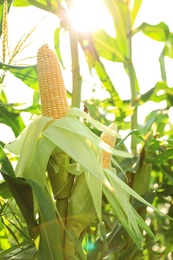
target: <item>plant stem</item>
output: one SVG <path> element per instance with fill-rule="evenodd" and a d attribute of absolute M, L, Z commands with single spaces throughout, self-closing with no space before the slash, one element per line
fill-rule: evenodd
<path fill-rule="evenodd" d="M 137 129 L 138 128 L 137 115 L 138 115 L 137 106 L 135 106 L 135 102 L 137 98 L 138 92 L 138 84 L 135 71 L 132 60 L 132 44 L 131 25 L 130 14 L 130 10 L 129 8 L 128 17 L 128 33 L 127 31 L 128 38 L 129 56 L 127 64 L 127 67 L 130 81 L 131 97 L 131 105 L 134 106 L 134 111 L 132 116 L 131 117 L 131 130 Z M 137 137 L 133 135 L 132 134 L 131 149 L 133 153 L 136 153 L 137 151 Z"/>
<path fill-rule="evenodd" d="M 165 65 L 164 56 L 164 49 L 161 53 L 161 54 L 159 58 L 160 67 L 161 75 L 163 81 L 167 82 L 167 78 Z"/>
<path fill-rule="evenodd" d="M 81 99 L 81 79 L 79 62 L 78 45 L 78 37 L 77 32 L 73 27 L 69 20 L 68 22 L 68 26 L 70 41 L 71 54 L 72 64 L 72 85 L 72 107 L 80 107 Z M 67 3 L 70 11 L 71 1 L 68 0 Z"/>

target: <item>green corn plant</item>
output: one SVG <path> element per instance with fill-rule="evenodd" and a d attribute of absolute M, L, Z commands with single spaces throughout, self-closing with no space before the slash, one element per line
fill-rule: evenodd
<path fill-rule="evenodd" d="M 89 115 L 77 107 L 69 108 L 66 95 L 66 91 L 58 60 L 56 54 L 45 44 L 38 50 L 37 63 L 37 69 L 42 108 L 42 116 L 34 119 L 17 140 L 10 144 L 6 145 L 6 149 L 20 156 L 15 171 L 16 178 L 24 178 L 35 190 L 37 184 L 50 201 L 57 217 L 57 223 L 59 227 L 61 243 L 57 250 L 53 249 L 52 258 L 56 255 L 55 259 L 86 259 L 86 255 L 82 247 L 82 238 L 94 218 L 97 218 L 101 228 L 103 224 L 102 211 L 102 196 L 104 195 L 111 206 L 113 211 L 120 222 L 129 234 L 131 238 L 141 251 L 145 243 L 140 229 L 145 230 L 154 241 L 154 235 L 141 217 L 135 210 L 130 203 L 130 196 L 159 212 L 159 211 L 141 197 L 117 176 L 116 169 L 111 167 L 110 162 L 117 167 L 121 168 L 116 161 L 111 155 L 126 158 L 133 157 L 128 153 L 114 148 L 115 140 L 120 137 L 114 125 L 108 127 L 95 120 Z M 37 216 L 38 226 L 43 227 L 47 225 L 43 220 L 42 212 L 40 212 L 40 206 L 38 198 L 35 193 L 33 197 L 34 205 L 34 211 Z M 38 259 L 46 259 L 43 247 L 39 247 L 39 243 L 45 239 L 46 233 L 42 232 L 34 241 L 38 249 Z M 83 123 L 84 119 L 104 134 L 100 137 L 96 135 Z M 105 164 L 105 156 L 109 162 Z M 102 232 L 103 237 L 106 235 Z M 53 193 L 54 198 L 51 199 Z"/>

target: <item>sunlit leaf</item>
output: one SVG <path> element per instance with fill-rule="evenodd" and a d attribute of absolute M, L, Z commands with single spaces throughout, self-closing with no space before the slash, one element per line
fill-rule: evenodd
<path fill-rule="evenodd" d="M 13 5 L 13 6 L 18 7 L 24 7 L 32 5 L 28 2 L 30 1 L 24 0 L 14 0 Z"/>
<path fill-rule="evenodd" d="M 139 230 L 138 224 L 142 229 L 143 229 L 153 238 L 155 237 L 154 236 L 151 231 L 137 212 L 134 210 L 129 201 L 129 195 L 133 196 L 140 201 L 144 201 L 144 204 L 152 206 L 149 203 L 144 200 L 128 186 L 109 170 L 107 169 L 104 170 L 109 180 L 110 184 L 110 188 L 108 187 L 104 187 L 103 191 L 114 211 L 119 220 L 130 235 L 133 240 L 140 249 L 142 249 L 143 242 L 143 238 Z M 154 210 L 158 211 L 157 209 Z"/>
<path fill-rule="evenodd" d="M 13 131 L 15 136 L 17 137 L 22 131 L 24 129 L 25 125 L 21 117 L 19 112 L 14 109 L 3 105 L 3 103 L 0 103 L 0 123 L 2 123 L 9 126 L 12 130 Z"/>
<path fill-rule="evenodd" d="M 39 8 L 49 12 L 57 14 L 58 8 L 58 2 L 62 2 L 57 0 L 57 1 L 52 0 L 46 1 L 48 0 L 28 0 L 29 3 Z"/>
<path fill-rule="evenodd" d="M 22 134 L 21 138 L 10 144 L 6 146 L 8 150 L 16 154 L 20 153 L 20 157 L 16 169 L 16 176 L 31 179 L 40 184 L 43 188 L 45 181 L 45 174 L 48 161 L 51 154 L 55 146 L 54 144 L 45 139 L 41 138 L 41 134 L 43 130 L 46 126 L 48 122 L 53 119 L 46 117 L 42 117 L 32 122 L 30 126 L 28 126 Z"/>
<path fill-rule="evenodd" d="M 119 49 L 118 45 L 117 44 L 117 40 L 114 38 L 108 35 L 103 29 L 100 29 L 94 33 L 93 36 L 93 41 L 96 49 L 99 55 L 100 56 L 108 60 L 114 61 L 116 62 L 120 62 L 124 61 L 124 57 Z"/>
<path fill-rule="evenodd" d="M 85 176 L 86 182 L 92 198 L 94 206 L 100 221 L 102 220 L 101 217 L 101 212 L 102 196 L 102 183 L 96 178 L 92 175 L 86 172 L 85 171 Z"/>
<path fill-rule="evenodd" d="M 115 102 L 117 104 L 115 105 L 122 104 L 122 102 L 119 96 L 115 86 L 113 84 L 108 74 L 104 65 L 101 61 L 93 42 L 92 36 L 89 34 L 88 36 L 84 35 L 85 36 L 81 35 L 80 34 L 79 41 L 83 50 L 85 54 L 86 60 L 90 69 L 94 68 L 107 91 L 109 92 L 113 103 Z M 87 42 L 87 44 L 84 43 Z"/>
<path fill-rule="evenodd" d="M 164 55 L 169 57 L 172 58 L 173 58 L 173 33 L 171 32 L 170 31 L 169 38 L 166 42 L 165 47 L 163 51 Z"/>
<path fill-rule="evenodd" d="M 0 69 L 7 70 L 11 72 L 14 76 L 18 78 L 22 81 L 28 86 L 37 91 L 38 91 L 38 87 L 37 74 L 36 66 L 26 66 L 28 67 L 20 66 L 16 66 L 4 64 L 0 62 Z"/>
<path fill-rule="evenodd" d="M 141 31 L 146 35 L 151 38 L 158 41 L 162 41 L 164 42 L 168 40 L 169 38 L 169 27 L 163 22 L 160 23 L 156 25 L 151 25 L 144 22 L 143 24 L 142 22 L 142 26 L 141 24 L 136 30 L 135 28 L 135 32 L 140 31 Z"/>
<path fill-rule="evenodd" d="M 54 33 L 54 46 L 58 59 L 60 62 L 63 68 L 64 68 L 63 62 L 62 59 L 60 49 L 60 36 L 61 30 L 62 28 L 60 27 L 56 29 Z"/>
<path fill-rule="evenodd" d="M 124 57 L 129 58 L 129 50 L 127 37 L 128 27 L 128 5 L 123 1 L 105 0 L 104 1 L 104 2 L 109 11 L 112 16 L 112 17 L 114 20 L 114 24 L 116 31 L 116 38 L 118 46 Z"/>
<path fill-rule="evenodd" d="M 133 8 L 130 10 L 131 20 L 131 25 L 132 27 L 135 21 L 136 17 L 138 14 L 142 1 L 143 0 L 135 0 L 133 4 Z"/>

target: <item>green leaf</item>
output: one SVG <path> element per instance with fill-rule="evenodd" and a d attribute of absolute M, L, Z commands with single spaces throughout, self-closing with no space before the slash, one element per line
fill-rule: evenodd
<path fill-rule="evenodd" d="M 127 36 L 128 28 L 128 22 L 129 24 L 128 18 L 129 14 L 128 13 L 128 6 L 126 2 L 125 4 L 125 1 L 103 0 L 110 13 L 111 14 L 114 21 L 114 25 L 116 30 L 116 38 L 118 46 L 124 57 L 129 58 L 130 52 L 129 54 L 128 40 Z"/>
<path fill-rule="evenodd" d="M 170 150 L 167 150 L 158 155 L 157 155 L 152 158 L 147 158 L 146 161 L 147 162 L 149 163 L 162 164 L 173 158 L 173 149 L 168 149 Z"/>
<path fill-rule="evenodd" d="M 0 196 L 5 199 L 11 198 L 12 197 L 12 193 L 10 191 L 8 186 L 6 182 L 2 182 L 1 184 L 0 182 Z"/>
<path fill-rule="evenodd" d="M 25 260 L 23 259 L 31 260 L 35 260 L 36 258 L 36 250 L 34 242 L 31 240 L 27 240 L 27 241 L 17 244 L 19 245 L 12 246 L 8 249 L 2 252 L 0 252 L 0 259 L 4 259 L 4 260 L 8 259 L 12 259 Z"/>
<path fill-rule="evenodd" d="M 81 34 L 79 40 L 79 41 L 83 50 L 85 54 L 86 60 L 88 64 L 90 71 L 93 67 L 95 69 L 99 77 L 107 91 L 109 92 L 112 99 L 113 105 L 115 102 L 116 106 L 121 105 L 122 105 L 122 101 L 119 96 L 117 91 L 110 78 L 105 68 L 105 67 L 101 61 L 93 42 L 91 35 L 85 36 L 84 38 Z M 87 46 L 85 43 L 87 40 Z"/>
<path fill-rule="evenodd" d="M 66 234 L 65 243 L 65 259 L 72 259 L 74 256 L 74 252 L 76 248 L 80 254 L 81 249 L 81 245 L 79 244 L 80 234 L 86 230 L 88 228 L 95 217 L 97 208 L 101 206 L 101 201 L 99 201 L 99 205 L 97 205 L 96 210 L 92 200 L 92 198 L 86 182 L 86 177 L 85 179 L 86 174 L 82 173 L 81 175 L 76 178 L 76 183 L 73 190 L 71 197 L 69 200 L 68 209 L 68 215 L 69 217 L 67 218 L 66 227 L 68 231 Z M 86 257 L 82 257 L 82 254 L 81 256 L 82 259 L 86 259 Z M 101 194 L 96 194 L 100 197 Z M 96 183 L 95 180 L 94 183 Z"/>
<path fill-rule="evenodd" d="M 35 104 L 26 108 L 18 110 L 20 109 L 17 110 L 20 112 L 28 112 L 33 114 L 40 115 L 41 113 L 41 105 L 37 103 L 38 104 Z"/>
<path fill-rule="evenodd" d="M 172 196 L 173 194 L 173 185 L 168 185 L 170 184 L 163 183 L 157 190 L 157 195 L 165 197 Z"/>
<path fill-rule="evenodd" d="M 20 209 L 26 222 L 28 226 L 29 232 L 31 236 L 31 237 L 35 238 L 38 234 L 38 227 L 34 217 L 33 198 L 32 191 L 29 185 L 23 180 L 19 178 L 17 178 L 7 173 L 6 173 L 2 170 L 1 169 L 2 175 L 8 186 Z"/>
<path fill-rule="evenodd" d="M 133 244 L 131 245 L 124 250 L 123 251 L 119 256 L 117 259 L 118 260 L 122 260 L 127 259 L 131 260 L 134 259 L 138 259 L 136 258 L 140 256 L 143 257 L 141 256 L 142 252 L 136 247 L 137 246 Z M 153 245 L 153 241 L 149 241 L 144 247 L 144 250 L 152 246 Z"/>
<path fill-rule="evenodd" d="M 56 0 L 58 1 L 51 0 L 47 1 L 48 0 L 28 0 L 28 1 L 30 4 L 35 6 L 46 11 L 53 13 L 57 15 L 58 11 L 58 2 L 62 2 L 60 1 Z"/>
<path fill-rule="evenodd" d="M 61 55 L 60 48 L 60 35 L 62 28 L 60 27 L 56 29 L 54 33 L 54 46 L 58 59 L 60 62 L 63 68 L 64 68 L 64 67 Z"/>
<path fill-rule="evenodd" d="M 2 123 L 9 126 L 12 130 L 13 131 L 15 136 L 17 137 L 22 131 L 24 129 L 25 125 L 21 117 L 19 112 L 14 109 L 4 105 L 3 103 L 0 103 L 0 123 Z"/>
<path fill-rule="evenodd" d="M 127 185 L 108 169 L 105 169 L 104 171 L 109 181 L 109 183 L 103 187 L 103 191 L 105 195 L 116 215 L 120 222 L 124 227 L 131 237 L 140 250 L 143 246 L 143 238 L 139 229 L 138 225 L 143 229 L 153 238 L 155 237 L 144 221 L 133 208 L 129 201 L 131 195 L 138 199 L 139 201 L 143 201 L 146 204 L 151 206 L 149 203 L 144 200 Z"/>
<path fill-rule="evenodd" d="M 3 2 L 2 0 L 0 3 L 0 37 L 2 33 L 2 27 L 3 15 L 3 11 L 4 7 Z"/>
<path fill-rule="evenodd" d="M 25 130 L 22 134 L 20 139 L 6 146 L 9 151 L 20 155 L 16 168 L 16 177 L 23 177 L 27 179 L 31 179 L 38 183 L 42 188 L 45 183 L 45 174 L 49 158 L 55 146 L 54 144 L 44 138 L 44 140 L 41 136 L 42 131 L 46 127 L 47 123 L 54 119 L 46 117 L 41 117 L 31 123 Z"/>
<path fill-rule="evenodd" d="M 125 159 L 121 161 L 120 166 L 126 174 L 127 170 L 129 172 L 136 172 L 139 166 L 139 158 L 140 160 L 139 156 L 135 155 L 137 156 L 135 156 L 132 158 L 125 158 Z"/>
<path fill-rule="evenodd" d="M 169 35 L 169 40 L 166 41 L 165 47 L 163 51 L 164 55 L 169 57 L 172 58 L 173 58 L 173 34 L 172 31 Z"/>
<path fill-rule="evenodd" d="M 141 31 L 146 35 L 151 38 L 155 40 L 160 41 L 166 42 L 169 38 L 169 33 L 170 35 L 169 28 L 164 22 L 162 22 L 156 25 L 151 25 L 144 22 L 145 23 L 143 23 L 136 29 L 135 29 L 134 33 Z"/>
<path fill-rule="evenodd" d="M 24 0 L 14 0 L 13 5 L 13 6 L 18 7 L 24 7 L 32 5 L 28 2 L 30 1 Z"/>
<path fill-rule="evenodd" d="M 93 34 L 93 39 L 94 45 L 99 55 L 108 60 L 110 60 L 116 62 L 122 62 L 124 61 L 124 57 L 119 49 L 116 39 L 108 35 L 103 29 L 100 29 Z"/>
<path fill-rule="evenodd" d="M 26 85 L 35 90 L 38 91 L 38 87 L 37 72 L 36 66 L 26 66 L 28 67 L 20 66 L 16 66 L 4 64 L 0 62 L 0 69 L 7 70 L 11 72 L 14 76 L 18 78 L 26 84 Z"/>
<path fill-rule="evenodd" d="M 13 176 L 14 176 L 14 171 L 11 163 L 4 151 L 2 147 L 0 145 L 0 160 L 1 170 L 6 173 L 8 173 Z"/>
<path fill-rule="evenodd" d="M 92 175 L 87 172 L 85 172 L 85 176 L 86 182 L 92 198 L 94 206 L 100 221 L 101 223 L 101 215 L 99 215 L 101 211 L 102 199 L 102 183 L 96 178 Z"/>
<path fill-rule="evenodd" d="M 58 120 L 57 120 L 52 124 L 44 131 L 43 136 L 45 137 L 66 153 L 77 162 L 81 164 L 87 171 L 91 172 L 97 177 L 103 180 L 102 171 L 102 169 L 98 161 L 97 156 L 99 156 L 99 154 L 97 150 L 94 152 L 93 146 L 91 142 L 86 138 L 86 134 L 90 134 L 85 132 L 86 130 L 80 122 L 79 120 L 73 118 L 68 120 L 68 118 L 63 118 Z M 83 132 L 84 138 L 81 131 L 81 136 L 75 132 L 78 130 L 79 133 L 79 127 L 83 129 L 84 134 Z M 93 137 L 92 134 L 91 137 Z"/>
<path fill-rule="evenodd" d="M 33 191 L 38 203 L 39 208 L 40 220 L 40 227 L 39 225 L 40 233 L 40 239 L 38 251 L 38 260 L 63 260 L 63 253 L 62 244 L 60 236 L 60 230 L 58 222 L 53 205 L 53 203 L 51 199 L 42 188 L 38 184 L 31 180 L 28 180 L 27 183 L 29 184 Z"/>
<path fill-rule="evenodd" d="M 136 17 L 138 14 L 142 1 L 143 0 L 135 0 L 133 6 L 134 7 L 130 10 L 131 20 L 131 25 L 132 27 L 135 21 Z"/>
<path fill-rule="evenodd" d="M 104 170 L 108 176 L 110 176 L 115 182 L 112 183 L 115 184 L 113 183 L 119 184 L 119 188 L 120 187 L 130 195 L 137 199 L 138 200 L 142 203 L 145 204 L 145 205 L 150 207 L 154 210 L 159 214 L 164 215 L 163 213 L 162 213 L 156 208 L 148 202 L 146 201 L 138 194 L 125 183 L 120 179 L 113 173 L 109 170 L 108 169 L 104 169 Z M 152 237 L 151 231 L 148 232 L 151 234 Z"/>

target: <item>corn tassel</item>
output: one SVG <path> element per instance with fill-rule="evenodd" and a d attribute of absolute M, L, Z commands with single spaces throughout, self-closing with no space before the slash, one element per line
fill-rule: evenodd
<path fill-rule="evenodd" d="M 6 0 L 4 2 L 3 14 L 2 27 L 2 47 L 3 61 L 5 64 L 6 60 L 6 55 L 8 40 L 8 21 L 7 17 L 8 13 L 8 1 Z"/>
<path fill-rule="evenodd" d="M 40 91 L 41 100 L 42 108 L 42 115 L 45 116 L 51 117 L 55 119 L 58 119 L 64 117 L 66 113 L 67 113 L 69 109 L 64 82 L 61 70 L 56 54 L 50 49 L 49 50 L 48 44 L 44 44 L 38 51 L 37 58 L 37 65 L 38 79 Z"/>
<path fill-rule="evenodd" d="M 116 140 L 115 136 L 109 135 L 111 134 L 105 133 L 103 132 L 100 137 L 100 138 L 112 148 L 114 148 Z M 111 153 L 109 153 L 103 150 L 102 153 L 102 167 L 104 168 L 108 168 L 109 170 L 110 166 L 111 160 L 111 155 L 112 157 Z M 116 127 L 112 122 L 108 127 L 111 129 L 115 131 L 118 129 Z"/>
<path fill-rule="evenodd" d="M 52 117 L 54 119 L 59 119 L 65 116 L 69 109 L 68 100 L 67 101 L 66 91 L 60 65 L 57 58 L 56 54 L 51 50 L 49 48 L 47 44 L 45 44 L 38 50 L 37 59 L 37 69 L 42 109 L 42 116 Z M 65 226 L 67 211 L 68 199 L 71 194 L 71 190 L 73 183 L 73 177 L 69 173 L 65 171 L 61 164 L 64 155 L 65 162 L 69 160 L 68 156 L 65 154 L 61 154 L 57 153 L 52 155 L 49 161 L 47 168 L 49 178 L 56 203 L 57 209 Z M 62 242 L 64 241 L 64 230 L 62 226 L 61 230 L 61 234 Z"/>

